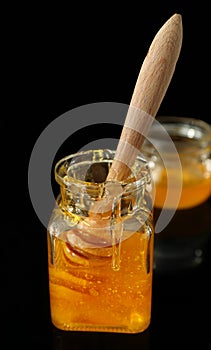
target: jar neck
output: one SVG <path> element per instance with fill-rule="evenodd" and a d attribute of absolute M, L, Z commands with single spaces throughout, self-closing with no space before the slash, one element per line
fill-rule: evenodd
<path fill-rule="evenodd" d="M 114 151 L 107 151 L 99 150 L 97 151 L 88 151 L 69 156 L 59 161 L 55 168 L 55 177 L 60 186 L 59 204 L 63 211 L 70 216 L 77 215 L 83 217 L 88 217 L 90 213 L 107 217 L 114 214 L 119 218 L 132 213 L 139 208 L 144 205 L 144 197 L 151 188 L 151 176 L 150 171 L 146 162 L 143 158 L 137 159 L 132 170 L 131 175 L 125 182 L 117 182 L 105 181 L 113 159 Z"/>
<path fill-rule="evenodd" d="M 152 203 L 151 196 L 147 188 L 147 184 L 135 181 L 130 183 L 129 185 L 122 186 L 118 183 L 87 184 L 78 184 L 73 181 L 69 186 L 60 185 L 60 195 L 58 198 L 58 202 L 61 209 L 68 215 L 72 217 L 80 216 L 81 218 L 89 217 L 90 215 L 94 218 L 99 218 L 109 219 L 112 215 L 119 219 L 129 215 L 133 215 L 138 210 L 142 209 L 147 211 L 152 210 Z"/>

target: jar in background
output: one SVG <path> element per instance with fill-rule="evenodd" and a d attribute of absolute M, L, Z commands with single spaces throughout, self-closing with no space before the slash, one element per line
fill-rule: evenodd
<path fill-rule="evenodd" d="M 206 251 L 206 247 L 211 234 L 211 204 L 210 200 L 211 194 L 211 126 L 202 120 L 192 118 L 171 116 L 157 117 L 151 128 L 149 135 L 149 139 L 144 142 L 143 149 L 143 153 L 149 163 L 152 173 L 152 177 L 155 187 L 154 213 L 155 217 L 155 232 L 156 230 L 156 224 L 162 211 L 168 215 L 175 212 L 171 220 L 163 230 L 155 235 L 155 244 L 154 261 L 155 269 L 162 271 L 175 271 L 197 266 L 203 262 Z M 170 137 L 170 141 L 163 137 L 162 128 L 165 129 Z M 171 143 L 175 144 L 176 152 L 172 152 Z M 175 202 L 175 198 L 180 193 L 179 203 Z M 180 163 L 174 161 L 178 155 Z M 165 202 L 167 192 L 169 200 Z M 164 165 L 163 159 L 168 160 Z"/>

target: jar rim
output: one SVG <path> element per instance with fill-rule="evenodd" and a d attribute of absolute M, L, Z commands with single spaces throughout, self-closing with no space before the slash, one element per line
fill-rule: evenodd
<path fill-rule="evenodd" d="M 207 138 L 207 136 L 211 137 L 211 125 L 205 121 L 198 118 L 187 117 L 181 116 L 177 116 L 175 115 L 167 116 L 160 115 L 156 117 L 156 119 L 157 121 L 165 125 L 165 126 L 169 124 L 169 125 L 174 124 L 181 125 L 179 124 L 186 125 L 186 127 L 194 128 L 200 128 L 202 137 L 200 140 L 205 137 Z M 192 138 L 192 136 L 190 133 L 190 138 Z"/>
<path fill-rule="evenodd" d="M 180 154 L 192 154 L 196 152 L 210 152 L 211 146 L 211 125 L 204 121 L 199 119 L 187 117 L 175 116 L 158 116 L 155 121 L 154 121 L 148 134 L 148 138 L 144 141 L 143 148 L 145 156 L 147 152 L 165 152 L 163 153 L 172 155 L 172 148 L 169 146 L 172 141 Z M 169 137 L 166 137 L 168 133 Z"/>
<path fill-rule="evenodd" d="M 79 166 L 80 162 L 71 163 L 71 160 L 82 157 L 90 157 L 93 153 L 97 153 L 102 157 L 101 160 L 90 159 L 90 163 L 100 162 L 111 162 L 115 154 L 115 150 L 107 149 L 95 149 L 93 150 L 89 150 L 81 151 L 74 153 L 68 155 L 60 159 L 56 164 L 54 168 L 54 172 L 56 181 L 61 185 L 65 185 L 67 186 L 73 183 L 80 186 L 95 186 L 93 187 L 101 186 L 111 181 L 95 182 L 89 181 L 68 175 L 69 167 L 75 164 Z M 123 187 L 127 187 L 127 185 L 143 185 L 149 182 L 150 169 L 147 161 L 144 155 L 140 153 L 135 160 L 135 164 L 133 168 L 131 168 L 133 176 L 130 176 L 126 179 L 122 181 L 118 181 L 118 184 L 122 185 Z M 105 153 L 107 157 L 103 159 L 102 155 Z"/>

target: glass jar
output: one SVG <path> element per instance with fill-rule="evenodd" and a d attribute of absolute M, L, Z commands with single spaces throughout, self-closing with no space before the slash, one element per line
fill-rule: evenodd
<path fill-rule="evenodd" d="M 91 150 L 74 154 L 60 160 L 55 166 L 55 177 L 60 187 L 60 192 L 48 226 L 49 280 L 51 315 L 53 325 L 60 329 L 68 330 L 134 333 L 142 332 L 149 326 L 151 317 L 151 303 L 153 260 L 153 243 L 154 237 L 151 194 L 152 189 L 150 172 L 147 162 L 141 157 L 137 157 L 130 176 L 125 182 L 106 182 L 106 178 L 114 156 L 114 150 Z"/>
<path fill-rule="evenodd" d="M 180 200 L 177 207 L 179 209 L 189 208 L 200 204 L 207 200 L 211 195 L 211 126 L 202 120 L 190 118 L 170 116 L 164 117 L 157 117 L 155 123 L 153 124 L 149 133 L 149 140 L 144 142 L 143 150 L 144 154 L 150 163 L 152 174 L 156 189 L 155 202 L 155 207 L 163 208 L 168 189 L 172 194 L 172 199 L 167 206 L 174 209 L 173 197 L 182 179 L 182 186 Z M 175 161 L 175 152 L 178 153 L 182 169 L 182 178 L 180 180 L 178 162 Z M 169 140 L 166 139 L 162 129 L 164 128 L 170 136 Z M 171 146 L 172 141 L 177 149 L 174 151 Z M 168 186 L 169 179 L 172 184 L 171 189 Z M 163 159 L 167 160 L 168 166 L 163 163 Z"/>
<path fill-rule="evenodd" d="M 192 118 L 175 116 L 161 116 L 156 118 L 148 135 L 148 140 L 145 140 L 142 150 L 150 166 L 155 189 L 154 214 L 155 232 L 159 233 L 155 235 L 154 265 L 157 270 L 165 272 L 170 271 L 176 271 L 199 266 L 204 260 L 206 255 L 208 242 L 211 235 L 211 220 L 210 216 L 211 208 L 211 125 L 201 120 Z M 171 220 L 166 224 L 162 230 L 157 229 L 161 215 L 162 213 L 164 220 L 171 215 Z M 167 131 L 169 138 L 165 136 Z M 179 198 L 178 202 L 175 197 Z M 166 200 L 168 194 L 168 202 Z"/>

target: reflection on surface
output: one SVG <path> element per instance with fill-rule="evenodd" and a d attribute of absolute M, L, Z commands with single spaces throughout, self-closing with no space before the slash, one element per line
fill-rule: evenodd
<path fill-rule="evenodd" d="M 163 231 L 155 236 L 154 267 L 157 271 L 162 272 L 174 271 L 188 269 L 196 267 L 203 263 L 207 254 L 208 244 L 211 237 L 211 197 L 209 200 L 197 206 L 187 209 L 177 210 L 171 221 Z M 156 208 L 154 212 L 155 216 L 155 221 L 159 216 L 160 210 Z"/>
<path fill-rule="evenodd" d="M 139 334 L 116 334 L 112 333 L 82 332 L 62 331 L 54 327 L 53 326 L 52 336 L 53 350 L 66 350 L 93 349 L 91 350 L 100 349 L 104 350 L 108 349 L 110 350 L 119 349 L 121 346 L 125 349 L 134 349 L 138 346 L 141 350 L 146 350 L 150 349 L 150 331 L 149 329 Z"/>

